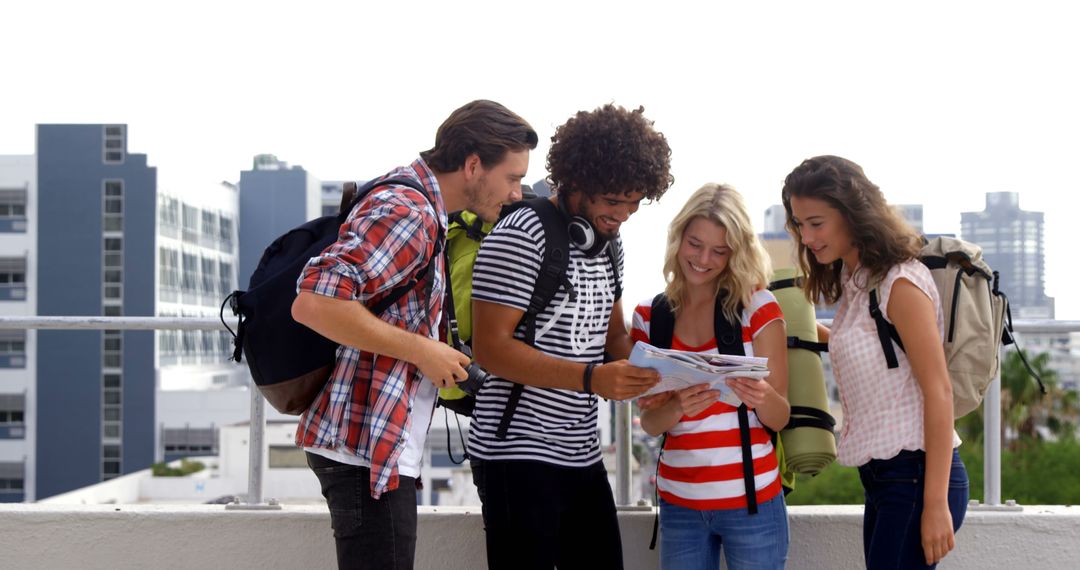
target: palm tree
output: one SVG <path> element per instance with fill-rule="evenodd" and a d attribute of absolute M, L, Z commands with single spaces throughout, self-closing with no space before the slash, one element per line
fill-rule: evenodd
<path fill-rule="evenodd" d="M 1038 385 L 1025 366 L 1019 350 L 1008 351 L 1001 363 L 1002 442 L 1013 450 L 1028 443 L 1041 439 L 1039 427 L 1044 427 L 1055 437 L 1075 437 L 1080 406 L 1080 398 L 1076 391 L 1062 389 L 1059 384 L 1056 371 L 1049 367 L 1050 354 L 1043 353 L 1027 358 L 1032 368 L 1041 379 L 1046 388 L 1046 395 L 1042 394 Z M 982 439 L 983 423 L 983 407 L 958 421 L 957 427 L 965 440 L 977 441 Z M 1005 438 L 1011 433 L 1012 439 Z"/>

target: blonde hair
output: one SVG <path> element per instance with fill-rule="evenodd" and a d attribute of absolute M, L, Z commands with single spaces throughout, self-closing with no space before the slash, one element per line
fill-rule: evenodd
<path fill-rule="evenodd" d="M 738 323 L 740 307 L 748 306 L 755 291 L 767 286 L 771 267 L 769 258 L 753 230 L 742 196 L 730 186 L 708 183 L 695 192 L 672 221 L 669 227 L 663 272 L 667 283 L 665 292 L 674 313 L 678 314 L 679 307 L 687 302 L 686 279 L 677 257 L 684 233 L 691 222 L 698 218 L 707 219 L 725 228 L 730 255 L 727 266 L 717 279 L 716 286 L 717 297 L 725 289 L 728 293 L 723 299 L 723 313 L 731 321 Z"/>

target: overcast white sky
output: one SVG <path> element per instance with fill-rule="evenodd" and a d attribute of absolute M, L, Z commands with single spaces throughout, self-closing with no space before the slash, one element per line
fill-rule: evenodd
<path fill-rule="evenodd" d="M 1058 300 L 1058 318 L 1080 319 L 1080 301 L 1066 298 L 1080 278 L 1074 242 L 1080 151 L 1080 9 L 1067 2 L 746 2 L 382 2 L 372 7 L 356 2 L 63 2 L 6 0 L 0 7 L 3 87 L 0 91 L 0 154 L 32 154 L 36 122 L 128 123 L 130 151 L 146 153 L 159 172 L 159 187 L 173 190 L 237 179 L 256 153 L 271 153 L 324 179 L 366 178 L 406 162 L 431 145 L 437 125 L 456 107 L 476 97 L 498 100 L 525 117 L 540 131 L 542 143 L 531 162 L 528 182 L 543 177 L 547 137 L 572 113 L 608 102 L 644 107 L 672 144 L 675 185 L 660 204 L 640 211 L 624 230 L 628 254 L 627 301 L 637 301 L 659 290 L 663 235 L 668 220 L 694 189 L 708 181 L 731 183 L 747 196 L 755 224 L 778 198 L 783 177 L 806 156 L 836 153 L 860 163 L 893 203 L 922 203 L 927 232 L 959 232 L 960 212 L 982 210 L 986 191 L 1020 191 L 1022 208 L 1046 212 L 1047 291 Z"/>

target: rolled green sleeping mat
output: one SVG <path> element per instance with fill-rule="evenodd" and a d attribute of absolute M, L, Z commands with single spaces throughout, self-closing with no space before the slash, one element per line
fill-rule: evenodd
<path fill-rule="evenodd" d="M 816 475 L 836 459 L 835 421 L 828 412 L 829 408 L 821 359 L 814 346 L 818 339 L 814 309 L 801 290 L 801 277 L 795 268 L 785 268 L 774 271 L 770 287 L 783 312 L 788 336 L 788 397 L 792 410 L 790 423 L 780 434 L 788 469 L 799 474 Z"/>

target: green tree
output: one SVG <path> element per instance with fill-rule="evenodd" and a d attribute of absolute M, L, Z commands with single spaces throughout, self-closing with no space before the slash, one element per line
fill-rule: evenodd
<path fill-rule="evenodd" d="M 1009 351 L 1001 363 L 1002 442 L 1006 449 L 1013 450 L 1042 439 L 1039 428 L 1044 427 L 1056 438 L 1075 439 L 1080 402 L 1076 391 L 1062 389 L 1059 384 L 1056 371 L 1049 367 L 1050 354 L 1046 353 L 1030 356 L 1024 351 L 1032 368 L 1041 378 L 1046 388 L 1046 395 L 1042 394 L 1037 383 L 1025 367 L 1019 351 Z M 969 414 L 958 421 L 957 427 L 963 439 L 971 443 L 982 442 L 984 410 L 981 406 L 977 411 Z"/>

